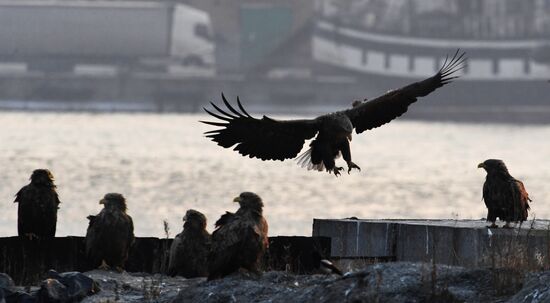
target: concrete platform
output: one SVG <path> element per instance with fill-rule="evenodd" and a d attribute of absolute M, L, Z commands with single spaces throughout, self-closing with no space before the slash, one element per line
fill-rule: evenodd
<path fill-rule="evenodd" d="M 313 236 L 331 237 L 331 257 L 342 262 L 354 260 L 353 262 L 392 261 L 432 262 L 442 264 L 469 267 L 491 267 L 498 268 L 509 267 L 531 269 L 550 268 L 550 262 L 550 221 L 546 220 L 527 221 L 513 229 L 487 229 L 487 222 L 480 220 L 384 220 L 350 219 L 339 220 L 329 219 L 313 219 Z"/>

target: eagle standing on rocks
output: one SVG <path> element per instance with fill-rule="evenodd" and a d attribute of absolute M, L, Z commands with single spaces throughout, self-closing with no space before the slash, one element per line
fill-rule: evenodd
<path fill-rule="evenodd" d="M 365 131 L 379 127 L 402 115 L 408 110 L 408 106 L 417 101 L 417 97 L 423 97 L 456 78 L 455 73 L 464 68 L 466 61 L 465 54 L 457 51 L 451 59 L 447 58 L 438 72 L 433 76 L 424 80 L 387 93 L 373 100 L 366 102 L 355 103 L 353 108 L 320 116 L 314 119 L 292 120 L 276 120 L 266 116 L 261 119 L 257 119 L 248 114 L 237 97 L 237 103 L 239 110 L 235 109 L 222 94 L 223 101 L 228 110 L 224 110 L 213 103 L 211 103 L 218 113 L 204 109 L 207 113 L 222 121 L 217 122 L 205 121 L 200 122 L 222 128 L 206 132 L 205 135 L 224 148 L 229 148 L 235 145 L 234 149 L 244 156 L 253 157 L 263 160 L 282 160 L 295 158 L 301 150 L 306 140 L 316 137 L 310 144 L 310 148 L 298 158 L 298 163 L 303 167 L 320 171 L 325 170 L 338 176 L 343 168 L 335 165 L 335 159 L 341 155 L 348 165 L 348 173 L 354 168 L 360 170 L 359 166 L 352 162 L 350 144 L 353 128 L 359 134 Z"/>
<path fill-rule="evenodd" d="M 54 182 L 54 178 L 51 172 L 47 169 L 35 169 L 30 178 L 30 183 L 19 190 L 17 194 L 14 202 L 19 203 L 18 208 L 18 235 L 27 237 L 31 240 L 34 238 L 52 238 L 55 236 L 57 219 L 57 213 L 60 203 Z"/>
<path fill-rule="evenodd" d="M 100 269 L 107 270 L 111 267 L 115 267 L 117 271 L 122 272 L 129 253 L 130 248 L 134 241 L 134 230 L 132 218 L 126 214 L 127 207 L 125 198 L 120 193 L 107 193 L 99 203 L 104 205 L 104 207 L 97 216 L 88 216 L 89 224 L 86 235 L 86 254 L 91 266 L 99 266 Z"/>
<path fill-rule="evenodd" d="M 209 264 L 209 273 L 208 280 L 221 278 L 243 268 L 255 273 L 259 272 L 259 266 L 262 258 L 268 247 L 268 224 L 262 214 L 263 204 L 262 200 L 257 194 L 249 192 L 243 192 L 233 201 L 239 203 L 240 207 L 236 213 L 227 213 L 215 224 L 219 227 L 212 233 L 212 247 L 208 258 Z"/>
<path fill-rule="evenodd" d="M 171 276 L 180 275 L 186 278 L 203 277 L 208 276 L 208 267 L 207 259 L 211 244 L 211 235 L 206 231 L 207 219 L 201 212 L 191 209 L 186 212 L 186 214 L 183 219 L 184 223 L 182 232 L 175 237 L 170 248 L 169 273 Z"/>
<path fill-rule="evenodd" d="M 502 228 L 510 228 L 509 222 L 522 222 L 527 220 L 529 207 L 528 203 L 531 201 L 523 183 L 510 175 L 506 166 L 502 160 L 490 159 L 478 164 L 478 168 L 485 168 L 487 175 L 483 188 L 483 198 L 488 210 L 487 221 L 493 223 L 487 227 L 494 228 L 499 227 L 494 223 L 498 217 L 507 223 Z"/>

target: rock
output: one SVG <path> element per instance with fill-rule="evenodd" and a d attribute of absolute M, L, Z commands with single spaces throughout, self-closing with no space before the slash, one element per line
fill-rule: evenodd
<path fill-rule="evenodd" d="M 219 280 L 199 283 L 194 287 L 183 289 L 172 302 L 205 302 L 209 303 L 228 302 L 354 302 L 489 302 L 501 301 L 511 294 L 501 294 L 493 287 L 497 284 L 495 279 L 496 273 L 490 270 L 470 270 L 458 267 L 440 266 L 433 268 L 430 264 L 410 263 L 386 263 L 369 266 L 362 270 L 346 275 L 342 278 L 336 276 L 316 275 L 294 275 L 283 272 L 269 272 L 260 277 L 248 276 L 241 274 L 235 274 Z M 520 285 L 506 289 L 513 292 Z"/>
<path fill-rule="evenodd" d="M 40 302 L 74 302 L 79 301 L 85 297 L 93 294 L 99 291 L 99 289 L 96 284 L 92 279 L 81 273 L 77 272 L 58 273 L 51 269 L 47 274 L 48 278 L 42 282 L 40 290 L 37 292 L 37 296 Z"/>
<path fill-rule="evenodd" d="M 94 281 L 94 280 L 83 274 L 79 272 L 68 272 L 60 274 L 53 270 L 49 270 L 48 273 L 48 278 L 57 280 L 66 287 L 67 298 L 70 300 L 80 300 L 85 297 L 93 294 L 99 292 L 99 287 Z"/>
<path fill-rule="evenodd" d="M 29 303 L 36 302 L 35 298 L 23 292 L 17 290 L 13 281 L 10 276 L 4 273 L 0 273 L 0 303 Z"/>
<path fill-rule="evenodd" d="M 267 272 L 261 275 L 239 272 L 219 280 L 208 281 L 204 278 L 186 279 L 182 277 L 170 277 L 158 274 L 116 272 L 96 270 L 81 274 L 76 272 L 64 273 L 49 272 L 46 280 L 37 294 L 41 302 L 75 302 L 84 295 L 94 294 L 81 299 L 83 303 L 118 302 L 204 302 L 208 303 L 229 302 L 271 302 L 275 303 L 308 302 L 449 302 L 550 302 L 550 271 L 531 275 L 523 282 L 523 272 L 515 270 L 470 269 L 424 263 L 395 262 L 375 264 L 347 274 L 342 277 L 334 275 L 296 275 L 288 272 L 276 271 Z M 18 293 L 5 302 L 37 302 L 35 298 L 23 293 Z M 93 285 L 90 281 L 94 281 L 102 288 L 100 292 L 90 290 Z"/>
<path fill-rule="evenodd" d="M 69 300 L 67 287 L 57 280 L 56 279 L 48 278 L 42 282 L 41 287 L 37 294 L 40 303 L 41 302 L 47 303 L 68 302 Z"/>
<path fill-rule="evenodd" d="M 0 273 L 0 289 L 12 289 L 16 286 L 15 285 L 11 277 L 8 275 L 4 273 Z"/>
<path fill-rule="evenodd" d="M 506 302 L 515 302 L 531 303 L 540 302 L 550 302 L 550 272 L 543 272 L 541 273 L 532 274 L 527 277 L 526 282 L 523 288 Z"/>
<path fill-rule="evenodd" d="M 125 302 L 168 302 L 175 298 L 180 291 L 184 289 L 196 287 L 197 284 L 205 280 L 205 278 L 186 279 L 182 277 L 170 277 L 158 274 L 153 275 L 145 273 L 129 273 L 125 272 L 121 273 L 111 271 L 96 270 L 84 273 L 84 274 L 91 278 L 99 284 L 102 291 L 92 296 L 87 297 L 82 301 L 83 303 L 116 301 Z"/>
<path fill-rule="evenodd" d="M 2 291 L 0 288 L 0 302 L 3 303 L 34 303 L 38 302 L 36 298 L 36 297 L 30 295 L 24 292 L 18 291 Z M 4 298 L 1 296 L 5 296 Z M 1 301 L 4 300 L 6 301 Z"/>

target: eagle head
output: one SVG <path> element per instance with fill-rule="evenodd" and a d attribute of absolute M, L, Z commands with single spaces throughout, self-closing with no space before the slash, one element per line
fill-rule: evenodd
<path fill-rule="evenodd" d="M 245 208 L 257 210 L 261 211 L 264 205 L 261 198 L 256 194 L 251 192 L 243 192 L 237 197 L 232 201 L 234 202 L 238 202 L 241 208 Z"/>
<path fill-rule="evenodd" d="M 322 123 L 322 128 L 324 133 L 339 139 L 345 137 L 351 141 L 353 128 L 354 128 L 352 122 L 346 114 L 341 112 L 337 112 L 323 116 Z"/>
<path fill-rule="evenodd" d="M 33 183 L 38 184 L 49 185 L 53 186 L 54 178 L 52 173 L 47 169 L 37 169 L 35 170 L 34 170 L 30 178 L 32 184 Z"/>
<path fill-rule="evenodd" d="M 127 210 L 126 200 L 125 199 L 123 195 L 119 193 L 107 193 L 104 197 L 104 198 L 100 200 L 99 204 L 103 204 L 105 208 L 116 209 L 120 210 L 124 212 Z"/>
<path fill-rule="evenodd" d="M 497 173 L 508 173 L 508 170 L 505 164 L 502 160 L 496 159 L 488 159 L 478 165 L 478 168 L 482 168 L 486 170 L 488 174 Z"/>
<path fill-rule="evenodd" d="M 193 209 L 189 209 L 183 218 L 184 224 L 184 228 L 191 227 L 189 228 L 198 229 L 205 229 L 207 224 L 207 219 L 204 214 L 200 212 Z"/>

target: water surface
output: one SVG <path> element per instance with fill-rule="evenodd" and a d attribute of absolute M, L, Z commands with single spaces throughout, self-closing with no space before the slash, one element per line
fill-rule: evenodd
<path fill-rule="evenodd" d="M 129 214 L 133 217 L 137 236 L 164 236 L 162 220 L 168 219 L 173 237 L 181 228 L 181 218 L 187 209 L 194 208 L 205 213 L 209 220 L 209 231 L 217 218 L 227 210 L 234 211 L 237 206 L 231 200 L 242 191 L 255 191 L 263 197 L 271 235 L 311 235 L 312 218 L 457 218 L 476 219 L 484 217 L 486 213 L 481 197 L 481 188 L 486 174 L 476 165 L 487 158 L 503 158 L 514 176 L 524 181 L 533 199 L 532 212 L 538 218 L 549 218 L 550 176 L 550 126 L 531 126 L 395 121 L 383 127 L 354 136 L 352 144 L 353 160 L 364 170 L 336 178 L 332 175 L 305 170 L 292 161 L 263 162 L 256 159 L 245 158 L 230 150 L 224 149 L 203 137 L 202 132 L 213 128 L 196 122 L 204 115 L 37 113 L 2 112 L 0 118 L 3 126 L 0 131 L 0 236 L 16 235 L 17 204 L 12 203 L 15 193 L 25 184 L 34 168 L 49 168 L 54 173 L 61 201 L 57 235 L 85 235 L 87 224 L 86 216 L 100 211 L 99 199 L 107 192 L 120 192 L 128 198 Z"/>

